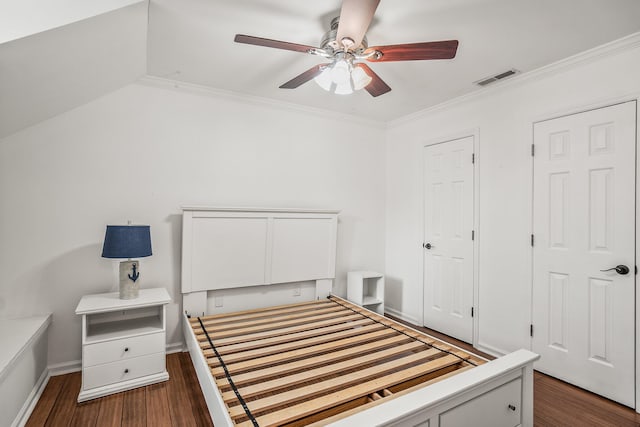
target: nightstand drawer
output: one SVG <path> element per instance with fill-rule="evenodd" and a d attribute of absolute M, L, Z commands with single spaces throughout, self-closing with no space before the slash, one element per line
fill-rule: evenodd
<path fill-rule="evenodd" d="M 83 366 L 87 367 L 139 357 L 141 356 L 165 351 L 165 332 L 139 336 L 109 341 L 93 344 L 84 345 Z"/>
<path fill-rule="evenodd" d="M 129 380 L 163 372 L 166 364 L 165 353 L 162 352 L 110 363 L 90 367 L 83 369 L 83 389 L 85 390 Z"/>

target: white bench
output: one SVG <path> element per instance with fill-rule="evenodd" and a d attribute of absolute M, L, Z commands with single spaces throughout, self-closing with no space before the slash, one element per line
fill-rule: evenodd
<path fill-rule="evenodd" d="M 46 332 L 51 322 L 51 314 L 46 315 L 15 319 L 0 319 L 0 426 L 21 426 L 25 424 L 46 384 L 48 377 L 47 361 L 48 341 Z"/>

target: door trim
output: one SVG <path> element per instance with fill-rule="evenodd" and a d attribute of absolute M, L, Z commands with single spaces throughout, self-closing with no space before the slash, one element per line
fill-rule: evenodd
<path fill-rule="evenodd" d="M 635 137 L 636 159 L 635 165 L 636 169 L 635 196 L 635 254 L 634 266 L 638 266 L 640 258 L 640 217 L 639 213 L 640 189 L 640 148 L 637 144 L 640 140 L 640 110 L 638 104 L 640 100 L 640 93 L 632 93 L 626 95 L 598 100 L 593 102 L 545 113 L 532 118 L 529 123 L 529 134 L 528 143 L 525 148 L 529 150 L 534 141 L 534 127 L 536 123 L 608 107 L 628 102 L 635 102 L 636 112 L 636 132 Z M 640 292 L 638 292 L 638 275 L 635 275 L 635 370 L 634 374 L 635 380 L 635 411 L 640 414 Z M 534 156 L 530 156 L 530 161 L 529 188 L 531 205 L 529 211 L 530 232 L 533 233 L 533 220 L 534 170 Z M 530 283 L 530 298 L 530 323 L 533 323 L 533 263 L 534 249 L 530 247 L 529 271 Z M 529 336 L 529 350 L 532 350 L 533 340 Z"/>
<path fill-rule="evenodd" d="M 425 298 L 424 293 L 424 250 L 421 245 L 425 234 L 426 225 L 424 222 L 425 214 L 424 207 L 425 181 L 424 176 L 425 152 L 424 148 L 430 146 L 449 142 L 463 138 L 469 137 L 473 137 L 473 150 L 475 157 L 473 172 L 474 182 L 473 195 L 474 199 L 473 204 L 473 228 L 475 232 L 473 243 L 473 299 L 474 315 L 472 319 L 472 345 L 478 349 L 479 324 L 479 320 L 481 313 L 479 306 L 479 243 L 481 236 L 479 229 L 479 190 L 480 148 L 480 131 L 478 127 L 473 129 L 465 130 L 430 139 L 422 144 L 422 164 L 421 185 L 423 198 L 422 203 L 422 234 L 420 237 L 420 252 L 422 260 L 421 279 L 421 294 L 422 308 L 420 316 L 421 325 L 424 325 L 424 313 L 425 309 L 424 302 Z"/>

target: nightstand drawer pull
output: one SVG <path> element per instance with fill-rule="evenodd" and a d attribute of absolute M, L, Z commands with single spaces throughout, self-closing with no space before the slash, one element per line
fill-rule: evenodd
<path fill-rule="evenodd" d="M 127 347 L 125 347 L 124 351 L 127 352 L 129 351 L 129 348 Z"/>
<path fill-rule="evenodd" d="M 125 369 L 124 372 L 125 374 L 129 373 L 129 369 Z M 511 408 L 511 405 L 510 406 Z"/>
<path fill-rule="evenodd" d="M 509 404 L 508 407 L 511 411 L 515 411 L 516 410 L 516 406 L 512 405 L 514 404 Z"/>

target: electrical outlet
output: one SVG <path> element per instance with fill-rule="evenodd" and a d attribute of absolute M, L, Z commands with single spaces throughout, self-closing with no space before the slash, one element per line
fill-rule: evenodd
<path fill-rule="evenodd" d="M 293 290 L 293 296 L 300 296 L 301 294 L 301 290 L 300 286 L 296 286 Z"/>
<path fill-rule="evenodd" d="M 221 296 L 216 296 L 214 297 L 215 307 L 223 307 L 223 296 L 219 295 Z"/>

